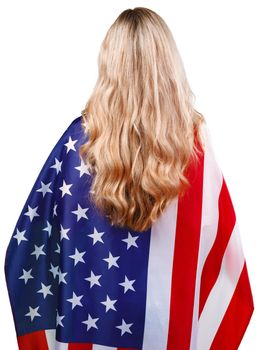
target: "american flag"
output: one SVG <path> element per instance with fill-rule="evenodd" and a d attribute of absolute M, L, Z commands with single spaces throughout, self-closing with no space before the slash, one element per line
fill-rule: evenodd
<path fill-rule="evenodd" d="M 19 350 L 112 350 L 116 349 L 157 350 L 176 350 L 237 349 L 248 325 L 254 308 L 247 268 L 240 239 L 239 229 L 230 195 L 223 175 L 218 165 L 206 130 L 206 150 L 202 150 L 199 163 L 187 169 L 191 185 L 184 196 L 174 199 L 150 229 L 140 233 L 129 229 L 113 226 L 100 213 L 88 198 L 91 182 L 91 176 L 87 165 L 79 155 L 79 146 L 87 140 L 83 128 L 83 121 L 80 115 L 72 121 L 55 146 L 46 160 L 22 210 L 7 248 L 5 260 L 5 275 L 16 332 Z"/>

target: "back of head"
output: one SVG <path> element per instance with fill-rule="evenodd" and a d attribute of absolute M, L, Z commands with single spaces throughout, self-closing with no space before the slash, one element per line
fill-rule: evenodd
<path fill-rule="evenodd" d="M 109 218 L 112 224 L 140 231 L 148 229 L 173 199 L 184 192 L 189 183 L 185 175 L 185 170 L 191 160 L 197 161 L 199 152 L 196 146 L 196 137 L 202 145 L 201 124 L 205 121 L 203 116 L 192 107 L 194 97 L 187 80 L 183 64 L 170 29 L 160 16 L 148 8 L 138 7 L 122 12 L 108 30 L 102 43 L 98 59 L 99 76 L 93 91 L 82 113 L 89 139 L 80 149 L 81 156 L 90 166 L 93 176 L 91 191 L 92 199 L 99 210 Z"/>

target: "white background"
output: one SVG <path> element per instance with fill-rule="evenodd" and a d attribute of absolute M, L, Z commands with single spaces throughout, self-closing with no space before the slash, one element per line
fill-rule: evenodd
<path fill-rule="evenodd" d="M 205 116 L 211 133 L 214 150 L 228 186 L 238 219 L 255 305 L 255 310 L 239 350 L 261 350 L 262 304 L 262 232 L 261 228 L 262 168 L 261 106 L 262 58 L 261 39 L 262 27 L 260 1 L 222 0 L 214 2 L 209 0 L 149 1 L 102 0 L 90 1 L 10 0 L 0 3 L 1 62 L 0 66 L 1 166 L 1 262 L 1 306 L 0 331 L 1 343 L 9 341 L 8 350 L 16 350 L 17 346 L 13 322 L 3 272 L 5 250 L 13 232 L 16 222 L 39 171 L 53 147 L 73 119 L 79 116 L 90 94 L 97 77 L 97 57 L 101 42 L 111 24 L 124 9 L 137 6 L 149 7 L 161 15 L 172 31 L 184 63 L 190 85 L 196 97 L 195 107 Z"/>

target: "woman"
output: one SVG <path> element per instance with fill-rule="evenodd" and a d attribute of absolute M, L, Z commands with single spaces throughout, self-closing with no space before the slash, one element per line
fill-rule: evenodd
<path fill-rule="evenodd" d="M 204 118 L 193 106 L 193 94 L 189 86 L 181 59 L 171 32 L 162 18 L 152 10 L 140 6 L 122 12 L 109 29 L 102 43 L 99 58 L 99 77 L 92 93 L 81 115 L 73 120 L 50 153 L 28 197 L 15 228 L 6 253 L 5 267 L 6 279 L 16 330 L 19 349 L 33 350 L 60 349 L 113 349 L 174 350 L 237 349 L 248 325 L 254 308 L 252 295 L 233 205 L 222 173 L 215 159 Z"/>

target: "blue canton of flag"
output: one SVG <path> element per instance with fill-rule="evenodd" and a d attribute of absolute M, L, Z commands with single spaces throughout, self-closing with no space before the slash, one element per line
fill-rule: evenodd
<path fill-rule="evenodd" d="M 145 313 L 147 270 L 150 230 L 140 234 L 130 230 L 113 227 L 96 209 L 88 199 L 91 181 L 91 177 L 87 166 L 78 154 L 79 146 L 87 140 L 81 125 L 81 117 L 77 117 L 70 125 L 55 146 L 45 163 L 29 195 L 15 228 L 7 250 L 5 267 L 7 284 L 17 333 L 17 337 L 41 330 L 55 330 L 55 338 L 60 343 L 88 343 L 138 349 L 142 347 Z"/>

